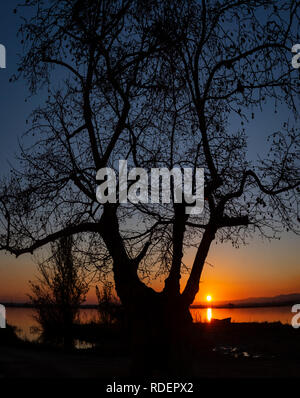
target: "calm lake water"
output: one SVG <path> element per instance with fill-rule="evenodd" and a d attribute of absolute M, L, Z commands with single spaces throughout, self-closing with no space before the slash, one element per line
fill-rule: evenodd
<path fill-rule="evenodd" d="M 279 321 L 284 324 L 290 324 L 294 314 L 291 311 L 291 306 L 286 307 L 245 308 L 225 309 L 217 309 L 213 308 L 197 309 L 191 309 L 191 313 L 195 322 L 209 322 L 212 318 L 221 319 L 231 317 L 231 322 L 274 322 Z M 38 335 L 33 329 L 38 326 L 38 325 L 34 318 L 34 310 L 29 308 L 6 308 L 7 318 L 7 323 L 16 326 L 18 330 L 17 334 L 21 337 L 32 341 L 36 339 Z M 80 321 L 83 323 L 87 323 L 91 321 L 96 321 L 99 319 L 97 309 L 80 309 Z"/>
<path fill-rule="evenodd" d="M 210 322 L 211 318 L 218 319 L 231 318 L 231 322 L 275 322 L 279 321 L 284 324 L 291 324 L 292 317 L 296 314 L 291 312 L 291 306 L 285 306 L 283 307 L 271 307 L 249 308 L 235 308 L 223 309 L 211 308 L 195 309 L 191 309 L 191 313 L 193 318 L 195 322 Z"/>

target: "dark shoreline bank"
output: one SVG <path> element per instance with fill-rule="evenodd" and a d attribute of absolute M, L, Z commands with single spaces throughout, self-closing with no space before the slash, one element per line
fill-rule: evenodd
<path fill-rule="evenodd" d="M 265 378 L 300 377 L 300 350 L 299 329 L 294 329 L 289 325 L 283 325 L 279 322 L 269 323 L 244 323 L 212 324 L 202 323 L 194 324 L 189 339 L 190 348 L 186 353 L 188 366 L 186 370 L 186 376 L 193 378 L 244 378 L 254 377 Z M 123 334 L 122 330 L 116 330 L 112 333 L 104 329 L 97 331 L 97 344 L 95 348 L 65 352 L 61 349 L 48 347 L 33 343 L 20 341 L 13 336 L 12 331 L 6 330 L 7 336 L 0 341 L 0 377 L 5 378 L 35 378 L 46 377 L 51 379 L 68 377 L 81 379 L 111 377 L 129 377 L 132 358 L 127 340 L 120 338 Z"/>

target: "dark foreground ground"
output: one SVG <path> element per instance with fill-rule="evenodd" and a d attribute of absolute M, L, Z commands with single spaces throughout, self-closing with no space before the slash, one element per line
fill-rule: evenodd
<path fill-rule="evenodd" d="M 300 377 L 300 329 L 294 329 L 290 326 L 277 323 L 235 323 L 231 324 L 194 324 L 190 346 L 193 356 L 188 358 L 188 363 L 185 376 L 196 378 L 281 378 Z M 0 379 L 7 378 L 107 378 L 118 376 L 131 377 L 132 362 L 129 349 L 121 335 L 116 331 L 95 331 L 98 340 L 95 348 L 87 350 L 77 350 L 67 353 L 59 349 L 55 349 L 35 344 L 22 342 L 14 336 L 11 329 L 1 330 L 0 331 Z M 93 333 L 89 332 L 89 341 L 93 340 Z"/>

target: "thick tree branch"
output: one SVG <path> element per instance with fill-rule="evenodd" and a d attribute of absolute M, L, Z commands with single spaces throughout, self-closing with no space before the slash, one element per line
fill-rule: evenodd
<path fill-rule="evenodd" d="M 173 296 L 179 295 L 180 291 L 181 266 L 183 254 L 183 246 L 185 227 L 185 223 L 188 217 L 185 213 L 185 204 L 174 204 L 174 219 L 172 236 L 173 250 L 172 262 L 170 271 L 168 276 L 165 281 L 164 293 L 169 294 Z"/>
<path fill-rule="evenodd" d="M 247 170 L 243 175 L 240 185 L 239 189 L 236 191 L 228 194 L 223 197 L 219 205 L 220 206 L 224 207 L 225 204 L 230 200 L 235 198 L 239 198 L 244 192 L 244 190 L 248 177 L 252 177 L 255 181 L 260 190 L 264 193 L 268 195 L 277 195 L 284 192 L 294 189 L 300 186 L 300 181 L 293 183 L 295 184 L 287 185 L 278 189 L 271 188 L 266 188 L 261 182 L 259 178 L 255 172 L 251 170 Z"/>
<path fill-rule="evenodd" d="M 35 241 L 30 245 L 26 247 L 22 248 L 17 248 L 11 247 L 8 241 L 6 245 L 0 246 L 0 250 L 9 252 L 17 257 L 24 254 L 28 253 L 33 254 L 34 251 L 44 246 L 49 243 L 53 242 L 62 237 L 73 235 L 78 233 L 87 232 L 99 232 L 99 223 L 87 223 L 83 223 L 78 225 L 69 226 L 49 235 L 44 238 Z"/>

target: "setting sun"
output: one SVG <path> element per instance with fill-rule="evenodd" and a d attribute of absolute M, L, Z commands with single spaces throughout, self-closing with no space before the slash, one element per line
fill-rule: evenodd
<path fill-rule="evenodd" d="M 209 303 L 212 299 L 212 298 L 209 294 L 206 298 L 206 299 Z"/>

